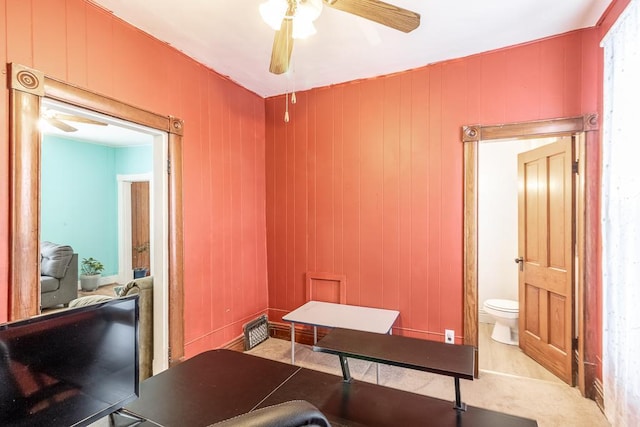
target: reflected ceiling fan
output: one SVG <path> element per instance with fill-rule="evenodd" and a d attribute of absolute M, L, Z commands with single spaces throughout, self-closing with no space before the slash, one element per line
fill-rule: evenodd
<path fill-rule="evenodd" d="M 270 0 L 260 5 L 260 12 L 266 23 L 276 30 L 273 46 L 269 72 L 276 74 L 285 73 L 289 68 L 294 38 L 304 38 L 316 32 L 312 22 L 321 14 L 323 5 L 355 15 L 403 32 L 407 33 L 418 27 L 420 23 L 420 14 L 377 0 Z"/>
<path fill-rule="evenodd" d="M 66 121 L 102 126 L 107 126 L 107 123 L 97 120 L 76 115 L 63 113 L 48 109 L 44 109 L 41 115 L 42 119 L 51 125 L 65 132 L 74 132 L 78 130 L 77 128 L 70 125 Z"/>

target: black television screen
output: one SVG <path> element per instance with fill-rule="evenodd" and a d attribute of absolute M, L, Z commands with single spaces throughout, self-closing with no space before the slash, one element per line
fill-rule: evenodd
<path fill-rule="evenodd" d="M 138 328 L 139 312 L 137 295 L 112 300 L 94 305 L 66 310 L 21 321 L 0 325 L 0 426 L 85 426 L 124 406 L 138 396 L 139 373 L 138 362 Z"/>

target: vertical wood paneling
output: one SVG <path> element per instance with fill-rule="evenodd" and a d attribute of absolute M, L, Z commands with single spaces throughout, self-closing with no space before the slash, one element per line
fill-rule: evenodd
<path fill-rule="evenodd" d="M 429 144 L 429 130 L 431 123 L 429 92 L 431 77 L 430 68 L 416 71 L 412 76 L 412 98 L 411 113 L 412 117 L 411 138 L 411 168 L 412 174 L 411 193 L 411 229 L 412 233 L 411 248 L 412 276 L 410 286 L 412 298 L 412 323 L 405 326 L 421 331 L 429 331 L 428 322 L 430 307 L 429 294 L 429 253 L 428 248 L 430 237 L 428 225 L 430 220 L 429 209 L 430 199 L 429 195 L 430 177 L 429 160 L 431 156 Z"/>
<path fill-rule="evenodd" d="M 547 43 L 540 45 L 540 61 L 537 67 L 541 77 L 541 81 L 546 83 L 540 87 L 540 114 L 545 118 L 562 117 L 564 112 L 564 101 L 565 93 L 563 90 L 563 86 L 565 79 L 565 69 L 564 40 L 556 38 L 551 40 Z M 566 94 L 566 96 L 576 96 L 576 94 Z"/>
<path fill-rule="evenodd" d="M 183 153 L 184 249 L 185 340 L 187 357 L 224 344 L 242 333 L 242 324 L 268 309 L 265 220 L 265 105 L 263 99 L 190 59 L 167 45 L 130 26 L 103 9 L 85 0 L 0 0 L 0 56 L 4 62 L 15 62 L 38 68 L 52 76 L 160 114 L 182 117 L 185 124 Z M 7 278 L 9 226 L 5 225 L 0 232 L 0 276 Z M 7 185 L 0 188 L 0 217 L 8 225 L 9 203 Z M 0 159 L 3 182 L 9 182 L 8 150 L 3 150 Z M 9 117 L 6 109 L 8 93 L 5 88 L 0 99 L 0 111 L 3 117 Z M 0 288 L 1 301 L 6 301 L 9 292 L 4 279 Z M 0 322 L 7 319 L 7 304 L 0 304 Z M 0 132 L 8 135 L 7 120 L 0 122 Z"/>
<path fill-rule="evenodd" d="M 459 187 L 462 160 L 449 139 L 464 123 L 501 123 L 519 118 L 526 120 L 590 112 L 598 98 L 599 79 L 591 75 L 599 58 L 577 54 L 576 49 L 589 31 L 569 34 L 518 47 L 465 58 L 466 76 L 457 76 L 452 83 L 468 88 L 461 100 L 469 106 L 467 113 L 447 115 L 447 98 L 438 64 L 402 74 L 401 94 L 410 80 L 410 103 L 400 96 L 400 135 L 386 135 L 383 124 L 394 111 L 382 102 L 387 77 L 328 88 L 330 112 L 317 110 L 318 90 L 299 95 L 289 134 L 282 121 L 283 103 L 280 97 L 264 101 L 202 67 L 159 41 L 148 38 L 93 4 L 80 0 L 66 0 L 66 55 L 49 56 L 44 48 L 60 34 L 58 25 L 36 29 L 32 0 L 0 0 L 2 22 L 6 24 L 0 54 L 6 45 L 6 62 L 14 61 L 32 67 L 35 59 L 53 73 L 65 72 L 69 82 L 161 112 L 185 118 L 184 175 L 185 217 L 185 316 L 188 356 L 223 343 L 225 338 L 241 331 L 241 319 L 250 318 L 251 295 L 265 294 L 267 271 L 269 306 L 282 312 L 290 310 L 288 292 L 296 302 L 303 293 L 303 271 L 316 270 L 316 263 L 329 253 L 332 269 L 347 276 L 347 301 L 354 304 L 387 305 L 387 290 L 398 287 L 403 333 L 430 336 L 441 333 L 441 321 L 462 316 L 457 306 L 448 304 L 461 291 L 461 222 L 454 212 L 461 211 L 461 197 L 442 193 Z M 316 154 L 330 152 L 333 158 L 330 195 L 331 226 L 318 219 L 316 185 L 319 174 Z M 387 137 L 400 144 L 396 183 L 386 181 L 389 160 L 383 155 L 390 148 Z M 246 265 L 246 253 L 255 253 L 256 277 L 231 272 L 229 265 Z M 214 81 L 219 105 L 201 102 L 202 81 Z M 399 247 L 387 255 L 383 242 L 389 239 L 389 221 L 398 223 Z M 330 229 L 332 245 L 318 257 L 318 227 Z M 143 85 L 115 88 L 118 75 L 146 79 Z M 317 131 L 326 124 L 317 117 L 329 117 L 334 127 L 326 142 L 317 139 Z M 387 283 L 389 267 L 401 269 L 395 284 Z M 395 211 L 385 196 L 393 186 L 397 187 Z M 131 68 L 124 73 L 118 58 L 132 56 Z M 245 247 L 252 233 L 244 227 L 256 228 L 257 241 L 249 248 Z M 256 181 L 255 201 L 247 190 L 247 179 Z M 293 218 L 287 218 L 287 196 L 294 200 Z M 245 156 L 250 148 L 242 144 L 252 144 L 259 155 L 253 160 Z M 0 249 L 2 269 L 6 272 L 7 253 Z M 386 266 L 393 257 L 399 257 L 402 267 Z M 243 132 L 251 125 L 260 130 L 251 137 Z M 403 168 L 406 149 L 410 152 L 408 172 Z M 0 189 L 0 202 L 8 206 L 8 196 Z M 294 156 L 293 168 L 287 168 L 286 155 Z M 292 251 L 293 275 L 286 259 Z M 216 117 L 202 125 L 203 114 Z M 157 85 L 164 86 L 165 91 L 148 92 Z M 523 71 L 519 61 L 526 61 L 531 67 Z M 229 132 L 232 125 L 243 129 L 240 133 Z M 232 159 L 241 171 L 232 172 Z M 588 98 L 575 105 L 581 93 Z M 288 137 L 294 151 L 286 151 Z M 537 59 L 525 53 L 539 51 Z M 234 203 L 235 193 L 245 195 Z M 590 192 L 597 198 L 597 184 Z M 405 200 L 410 199 L 410 209 L 405 209 Z M 405 146 L 404 131 L 410 136 Z M 0 236 L 6 242 L 6 229 Z"/>
<path fill-rule="evenodd" d="M 360 121 L 360 84 L 350 84 L 344 86 L 343 107 L 344 126 L 342 135 L 344 171 L 343 181 L 344 187 L 343 213 L 344 217 L 344 272 L 347 278 L 346 291 L 347 304 L 358 304 L 360 300 L 360 279 L 361 263 L 360 250 L 361 234 L 360 211 L 359 207 L 361 198 L 360 193 L 361 184 L 360 169 L 360 129 L 358 125 Z"/>
<path fill-rule="evenodd" d="M 213 273 L 206 281 L 207 285 L 203 299 L 211 302 L 211 311 L 209 315 L 212 330 L 218 330 L 225 325 L 224 317 L 225 303 L 222 297 L 222 290 L 226 286 L 222 280 L 225 266 L 225 252 L 222 244 L 224 237 L 224 229 L 220 225 L 222 208 L 225 204 L 224 197 L 225 192 L 222 185 L 210 185 L 212 206 L 216 207 L 217 215 L 209 215 L 206 224 L 210 241 L 211 249 L 209 256 L 209 264 Z M 209 78 L 208 89 L 208 120 L 209 134 L 212 140 L 211 149 L 213 153 L 223 153 L 223 123 L 226 119 L 224 115 L 224 86 L 218 78 Z M 208 159 L 206 170 L 208 174 L 209 183 L 222 183 L 224 177 L 223 156 L 215 155 Z"/>
<path fill-rule="evenodd" d="M 334 128 L 333 91 L 327 88 L 318 91 L 316 99 L 316 117 L 315 174 L 315 239 L 316 255 L 315 271 L 326 272 L 334 271 L 333 254 L 336 225 L 334 211 L 334 181 L 338 172 L 334 165 L 334 140 L 333 136 Z"/>
<path fill-rule="evenodd" d="M 343 249 L 344 245 L 344 211 L 343 207 L 344 199 L 344 195 L 343 191 L 344 183 L 343 138 L 344 121 L 343 102 L 344 88 L 340 86 L 333 91 L 333 104 L 332 109 L 334 112 L 333 133 L 332 137 L 333 145 L 333 164 L 336 172 L 333 179 L 333 216 L 335 227 L 333 232 L 334 236 L 333 241 L 334 245 L 332 262 L 333 266 L 333 271 L 344 271 L 344 253 Z"/>
<path fill-rule="evenodd" d="M 399 308 L 399 299 L 400 229 L 399 220 L 400 216 L 399 195 L 400 191 L 399 187 L 400 139 L 401 134 L 400 123 L 401 77 L 400 75 L 384 80 L 383 117 L 383 140 L 382 203 L 382 240 L 383 262 L 382 281 L 383 285 L 382 306 L 394 309 Z"/>
<path fill-rule="evenodd" d="M 303 280 L 307 271 L 307 236 L 304 232 L 307 228 L 308 215 L 307 194 L 307 160 L 308 156 L 307 143 L 307 119 L 308 93 L 298 94 L 298 101 L 294 108 L 295 113 L 293 126 L 295 127 L 293 137 L 294 163 L 294 201 L 295 207 L 292 219 L 293 223 L 294 245 L 289 255 L 293 257 L 294 273 L 291 284 L 294 304 L 299 304 L 305 301 L 304 293 L 296 284 Z"/>
<path fill-rule="evenodd" d="M 87 87 L 87 42 L 86 37 L 87 33 L 86 18 L 86 3 L 82 0 L 67 0 L 66 9 L 68 23 L 69 22 L 74 24 L 66 26 L 67 42 L 66 55 L 66 80 L 72 84 L 82 87 Z M 179 118 L 180 114 L 174 113 Z"/>
<path fill-rule="evenodd" d="M 286 144 L 286 167 L 285 171 L 286 183 L 286 206 L 284 206 L 284 213 L 286 216 L 287 230 L 286 234 L 285 251 L 283 254 L 286 258 L 286 265 L 285 278 L 287 294 L 287 305 L 296 304 L 295 279 L 295 256 L 294 252 L 295 244 L 295 221 L 296 207 L 295 188 L 296 170 L 300 167 L 296 162 L 296 143 L 295 138 L 297 126 L 293 118 L 293 122 L 289 122 L 285 127 L 287 133 Z M 290 119 L 294 117 L 295 112 L 290 98 L 289 100 Z"/>
<path fill-rule="evenodd" d="M 7 62 L 15 62 L 29 67 L 33 67 L 33 53 L 32 34 L 33 30 L 32 13 L 32 0 L 14 1 L 16 0 L 8 0 L 6 3 L 6 18 L 4 22 L 6 31 Z"/>
<path fill-rule="evenodd" d="M 481 62 L 478 72 L 480 77 L 479 85 L 477 89 L 481 94 L 481 115 L 478 122 L 485 123 L 505 123 L 505 112 L 509 89 L 506 85 L 507 79 L 507 54 L 502 50 L 489 53 L 480 56 Z M 535 62 L 530 65 L 536 67 Z"/>
<path fill-rule="evenodd" d="M 190 286 L 190 291 L 185 293 L 185 307 L 193 307 L 193 311 L 185 311 L 185 341 L 189 343 L 196 340 L 211 330 L 211 317 L 207 315 L 201 315 L 205 310 L 208 302 L 204 295 L 208 288 L 206 281 L 206 269 L 194 267 L 201 262 L 208 241 L 204 238 L 206 227 L 206 217 L 197 211 L 185 210 L 185 247 L 197 254 L 197 258 L 185 257 L 185 280 L 189 276 Z M 185 199 L 205 200 L 206 169 L 199 173 L 196 169 L 185 168 L 183 173 L 185 182 L 190 182 L 189 187 L 184 189 Z M 201 107 L 201 97 L 198 93 L 192 100 L 186 111 L 193 118 L 184 129 L 196 135 L 200 135 L 203 131 Z M 185 164 L 192 164 L 203 158 L 203 149 L 204 139 L 199 138 L 189 143 L 189 149 L 183 153 Z M 189 64 L 188 72 L 192 77 L 190 81 L 184 83 L 184 88 L 189 91 L 195 91 L 204 84 L 206 88 L 206 83 L 195 64 Z M 188 140 L 187 135 L 184 140 Z M 191 274 L 186 272 L 191 270 Z"/>
<path fill-rule="evenodd" d="M 443 77 L 442 86 L 444 95 L 442 102 L 442 121 L 441 154 L 442 170 L 447 172 L 447 178 L 442 180 L 441 195 L 441 224 L 442 240 L 439 252 L 444 255 L 440 257 L 440 270 L 441 292 L 443 304 L 440 313 L 440 324 L 435 331 L 441 331 L 453 328 L 459 336 L 462 331 L 456 327 L 460 322 L 463 309 L 463 295 L 462 288 L 456 285 L 460 279 L 459 266 L 463 265 L 463 254 L 459 246 L 461 242 L 449 237 L 458 235 L 463 218 L 461 206 L 462 201 L 463 175 L 462 165 L 463 147 L 460 141 L 460 131 L 458 125 L 467 115 L 466 109 L 468 93 L 471 92 L 466 79 L 468 62 L 464 61 L 452 61 L 443 68 Z"/>
<path fill-rule="evenodd" d="M 143 56 L 139 33 L 135 28 L 128 26 L 114 26 L 112 33 L 112 50 L 119 53 L 114 55 L 111 66 L 113 70 L 113 77 L 114 85 L 113 90 L 117 97 L 127 96 L 127 93 L 131 93 L 134 97 L 133 102 L 137 105 L 145 105 L 140 102 L 143 87 L 142 78 L 146 78 L 146 73 L 141 69 L 142 75 L 130 74 L 130 68 L 138 69 L 143 62 L 140 57 Z M 137 90 L 132 88 L 137 87 Z"/>
<path fill-rule="evenodd" d="M 581 62 L 582 54 L 582 41 L 585 36 L 583 33 L 570 33 L 565 39 L 566 41 L 564 53 L 564 59 L 565 63 L 564 72 L 564 84 L 563 90 L 565 93 L 563 108 L 564 112 L 563 116 L 568 116 L 576 111 L 581 111 L 581 106 L 582 96 L 571 96 L 567 94 L 576 94 L 580 93 L 582 85 L 582 74 L 580 68 L 576 69 Z"/>
<path fill-rule="evenodd" d="M 114 83 L 113 65 L 116 61 L 114 56 L 113 33 L 114 18 L 103 11 L 96 6 L 89 3 L 86 9 L 86 27 L 87 31 L 86 35 L 87 45 L 87 83 L 89 87 L 98 92 L 106 94 L 113 93 L 114 87 Z M 127 49 L 131 49 L 130 45 Z"/>
<path fill-rule="evenodd" d="M 442 307 L 439 303 L 442 294 L 441 269 L 441 258 L 448 255 L 443 250 L 443 241 L 449 240 L 451 236 L 443 236 L 442 223 L 442 210 L 443 196 L 442 192 L 443 178 L 443 172 L 446 173 L 442 163 L 442 112 L 443 96 L 447 95 L 442 91 L 443 77 L 443 64 L 438 64 L 431 69 L 430 76 L 429 95 L 430 113 L 428 134 L 429 154 L 428 162 L 429 180 L 428 193 L 429 203 L 428 210 L 429 214 L 427 255 L 428 271 L 427 279 L 429 283 L 427 301 L 429 306 L 428 319 L 428 330 L 437 332 L 440 328 L 440 314 Z"/>
<path fill-rule="evenodd" d="M 265 179 L 266 187 L 265 191 L 266 197 L 265 205 L 266 211 L 265 219 L 266 223 L 266 227 L 267 251 L 269 255 L 267 259 L 267 282 L 273 285 L 268 287 L 268 299 L 270 308 L 277 307 L 285 307 L 277 298 L 280 286 L 276 286 L 276 260 L 279 258 L 276 250 L 276 237 L 277 233 L 276 226 L 277 219 L 276 210 L 276 196 L 278 192 L 275 179 L 277 169 L 276 156 L 276 143 L 277 139 L 275 134 L 276 112 L 276 106 L 275 102 L 265 102 L 265 122 L 271 123 L 271 127 L 265 128 Z M 306 227 L 306 217 L 305 219 L 305 229 Z"/>
<path fill-rule="evenodd" d="M 308 178 L 307 185 L 307 190 L 308 194 L 307 201 L 308 210 L 307 229 L 307 266 L 310 271 L 319 271 L 317 267 L 317 157 L 316 150 L 318 142 L 317 133 L 317 126 L 323 126 L 323 123 L 318 124 L 316 115 L 317 107 L 318 91 L 313 91 L 309 93 L 309 100 L 307 110 L 308 115 L 307 130 L 307 174 Z"/>
<path fill-rule="evenodd" d="M 277 243 L 294 233 L 295 263 L 312 270 L 346 275 L 347 303 L 389 308 L 401 308 L 400 321 L 396 326 L 398 333 L 441 340 L 444 328 L 454 328 L 459 341 L 463 335 L 463 150 L 460 126 L 471 123 L 501 123 L 581 114 L 580 98 L 583 61 L 581 41 L 585 32 L 576 32 L 537 42 L 429 66 L 399 74 L 312 90 L 298 95 L 299 103 L 290 125 L 296 132 L 286 134 L 287 146 L 306 147 L 307 158 L 297 154 L 293 166 L 283 167 L 279 145 L 285 143 L 278 135 L 280 117 L 266 119 L 266 130 L 276 136 L 266 144 L 276 157 L 267 166 L 268 175 L 295 174 L 293 189 L 287 176 L 269 181 L 267 203 L 279 204 L 281 199 L 307 197 L 307 213 L 295 208 L 294 215 L 303 215 L 306 221 L 275 216 L 269 226 L 269 258 L 276 271 L 269 273 L 277 279 L 269 282 L 270 293 L 278 295 L 285 289 L 297 295 L 305 287 L 297 266 L 292 279 L 281 281 L 278 260 L 283 249 L 291 250 L 290 245 L 279 247 Z M 297 306 L 295 298 L 270 300 L 271 307 L 281 315 Z M 273 109 L 281 98 L 266 100 L 267 109 Z M 301 248 L 305 238 L 307 244 L 305 253 Z"/>
<path fill-rule="evenodd" d="M 54 77 L 62 79 L 66 78 L 66 65 L 64 61 L 59 61 L 57 58 L 61 56 L 66 58 L 67 54 L 66 13 L 65 0 L 49 0 L 45 2 L 41 1 L 34 3 L 33 14 L 33 66 L 48 75 Z"/>
<path fill-rule="evenodd" d="M 506 64 L 506 74 L 508 78 L 509 89 L 507 98 L 505 100 L 510 121 L 524 121 L 533 112 L 538 115 L 538 111 L 532 111 L 532 108 L 536 108 L 539 104 L 539 66 L 540 62 L 539 57 L 539 52 L 540 48 L 538 44 L 534 44 L 525 45 L 510 55 Z"/>
<path fill-rule="evenodd" d="M 360 273 L 361 284 L 366 284 L 366 292 L 361 291 L 359 304 L 372 307 L 382 307 L 383 289 L 383 262 L 384 258 L 382 233 L 383 179 L 383 115 L 384 83 L 382 79 L 374 79 L 363 83 L 363 90 L 367 97 L 367 102 L 361 103 L 360 107 L 361 111 L 360 122 L 361 131 L 360 142 L 361 172 L 361 191 L 360 220 L 362 225 L 361 244 L 360 250 L 363 268 Z"/>
<path fill-rule="evenodd" d="M 286 242 L 287 228 L 286 206 L 287 194 L 286 179 L 287 141 L 286 126 L 283 120 L 284 112 L 284 102 L 281 101 L 276 108 L 276 114 L 274 118 L 275 124 L 274 152 L 275 158 L 274 162 L 275 168 L 275 203 L 274 210 L 276 233 L 275 232 L 274 263 L 275 271 L 273 284 L 278 284 L 275 296 L 274 306 L 277 307 L 287 306 L 287 289 L 286 276 L 287 254 Z"/>
<path fill-rule="evenodd" d="M 398 220 L 399 224 L 398 236 L 399 242 L 399 270 L 397 286 L 398 298 L 398 310 L 402 313 L 398 326 L 411 325 L 413 320 L 412 300 L 414 296 L 412 292 L 413 275 L 412 270 L 412 166 L 412 136 L 413 118 L 410 113 L 413 99 L 411 95 L 413 91 L 412 78 L 411 74 L 402 74 L 400 83 L 399 126 L 399 174 L 398 178 L 399 204 Z"/>

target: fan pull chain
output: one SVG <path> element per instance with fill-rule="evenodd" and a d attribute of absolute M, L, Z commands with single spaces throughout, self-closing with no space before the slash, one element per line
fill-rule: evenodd
<path fill-rule="evenodd" d="M 289 122 L 289 95 L 287 91 L 286 96 L 286 105 L 284 118 L 284 122 L 287 123 Z"/>
<path fill-rule="evenodd" d="M 293 86 L 291 98 L 291 104 L 296 104 L 297 101 L 295 88 L 296 88 L 295 72 L 296 70 L 296 59 L 294 56 L 291 73 L 293 82 L 292 86 Z"/>
<path fill-rule="evenodd" d="M 289 91 L 288 82 L 287 84 L 286 95 L 285 106 L 284 123 L 288 123 L 290 119 L 289 116 Z M 289 39 L 287 36 L 286 43 L 286 50 L 288 53 L 289 45 Z M 289 55 L 287 66 L 287 72 L 291 64 L 290 63 L 291 59 Z M 292 7 L 291 3 L 290 2 L 290 7 Z M 296 5 L 295 1 L 293 5 Z M 294 25 L 291 22 L 290 25 Z"/>

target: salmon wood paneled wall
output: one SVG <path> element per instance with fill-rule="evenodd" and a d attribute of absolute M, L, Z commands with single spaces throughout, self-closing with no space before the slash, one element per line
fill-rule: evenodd
<path fill-rule="evenodd" d="M 223 345 L 241 334 L 243 323 L 267 311 L 265 209 L 264 100 L 189 58 L 174 49 L 116 18 L 108 12 L 84 0 L 0 0 L 0 59 L 3 63 L 2 74 L 6 78 L 6 62 L 15 62 L 41 70 L 50 76 L 160 114 L 181 117 L 185 124 L 183 153 L 185 330 L 186 357 Z M 0 225 L 0 322 L 7 319 L 8 282 L 9 210 L 8 92 L 5 87 L 0 93 L 0 129 L 3 143 L 0 155 Z"/>
<path fill-rule="evenodd" d="M 347 303 L 401 310 L 395 333 L 441 340 L 445 328 L 455 330 L 458 343 L 463 337 L 463 150 L 460 127 L 467 124 L 495 124 L 579 115 L 597 110 L 597 99 L 582 100 L 583 87 L 598 87 L 597 74 L 582 71 L 596 66 L 597 39 L 592 28 L 531 43 L 428 66 L 403 73 L 311 90 L 297 94 L 297 103 L 290 106 L 291 122 L 284 123 L 284 97 L 268 98 L 266 106 L 267 240 L 270 314 L 273 321 L 305 302 L 305 271 L 346 274 Z"/>

